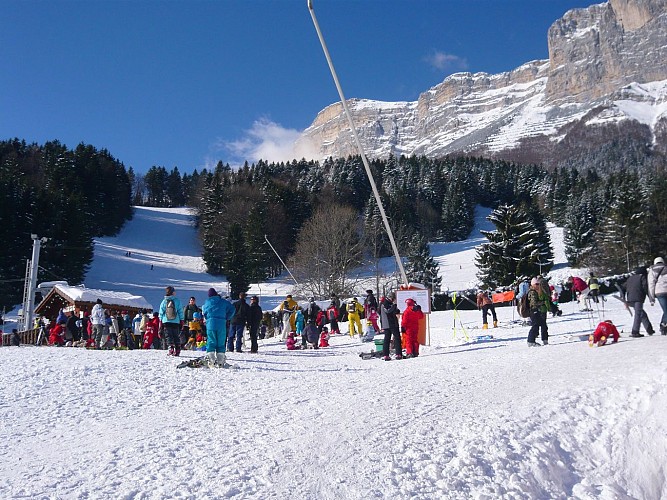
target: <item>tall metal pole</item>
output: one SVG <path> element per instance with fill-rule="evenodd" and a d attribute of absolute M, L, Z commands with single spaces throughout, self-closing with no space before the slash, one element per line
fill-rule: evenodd
<path fill-rule="evenodd" d="M 265 240 L 273 251 L 282 264 L 285 268 L 296 284 L 296 285 L 300 285 L 296 279 L 291 272 L 282 259 L 268 239 L 268 238 L 265 234 Z"/>
<path fill-rule="evenodd" d="M 32 327 L 34 312 L 34 300 L 37 281 L 37 277 L 39 262 L 39 258 L 41 245 L 41 241 L 36 234 L 31 234 L 31 238 L 33 239 L 33 244 L 31 264 L 29 276 L 29 288 L 26 295 L 26 302 L 23 306 L 24 314 L 24 330 L 28 330 Z"/>
<path fill-rule="evenodd" d="M 405 286 L 408 287 L 408 279 L 392 232 L 386 215 L 365 153 L 360 141 L 340 83 L 327 47 L 315 15 L 312 0 L 307 0 L 307 5 L 319 39 L 341 100 L 342 105 L 354 137 L 357 148 L 359 150 L 365 169 L 368 178 L 386 230 L 399 270 Z"/>

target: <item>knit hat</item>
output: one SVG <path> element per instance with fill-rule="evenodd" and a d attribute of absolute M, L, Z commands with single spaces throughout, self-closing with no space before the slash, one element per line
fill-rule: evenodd
<path fill-rule="evenodd" d="M 217 295 L 217 293 L 215 289 L 213 288 L 209 288 L 208 293 L 208 297 L 213 297 L 213 296 Z"/>
<path fill-rule="evenodd" d="M 540 284 L 540 280 L 536 277 L 533 277 L 531 281 L 531 285 L 538 285 Z"/>
<path fill-rule="evenodd" d="M 656 257 L 654 260 L 653 264 L 655 265 L 658 264 L 664 264 L 664 259 L 661 257 Z"/>

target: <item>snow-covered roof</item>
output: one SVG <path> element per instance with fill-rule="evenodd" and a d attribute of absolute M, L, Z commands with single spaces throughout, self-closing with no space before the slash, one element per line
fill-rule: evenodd
<path fill-rule="evenodd" d="M 79 287 L 60 285 L 53 287 L 58 290 L 60 294 L 74 302 L 85 302 L 94 303 L 100 298 L 105 305 L 125 306 L 142 309 L 152 309 L 152 305 L 142 296 L 129 294 L 131 293 Z"/>

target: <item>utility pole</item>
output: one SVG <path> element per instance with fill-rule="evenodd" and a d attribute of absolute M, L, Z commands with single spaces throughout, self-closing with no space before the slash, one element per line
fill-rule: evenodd
<path fill-rule="evenodd" d="M 35 292 L 37 281 L 41 243 L 46 241 L 46 237 L 41 239 L 35 234 L 30 234 L 33 241 L 32 257 L 30 261 L 29 273 L 25 284 L 23 310 L 23 331 L 28 330 L 32 327 L 34 312 L 34 304 Z"/>

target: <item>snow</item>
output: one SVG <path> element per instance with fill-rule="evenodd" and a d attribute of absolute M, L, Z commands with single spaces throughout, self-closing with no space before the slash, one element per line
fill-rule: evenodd
<path fill-rule="evenodd" d="M 513 308 L 497 308 L 500 327 L 488 330 L 494 339 L 476 343 L 471 337 L 483 333 L 479 311 L 437 312 L 430 314 L 430 342 L 416 359 L 400 361 L 363 360 L 357 355 L 374 347 L 344 335 L 332 337 L 330 349 L 290 351 L 273 339 L 261 341 L 259 354 L 230 353 L 233 370 L 175 369 L 178 359 L 167 357 L 164 351 L 94 351 L 72 348 L 25 347 L 0 349 L 0 434 L 4 436 L 0 469 L 0 498 L 288 498 L 292 499 L 449 498 L 659 499 L 667 497 L 666 469 L 667 443 L 667 337 L 628 338 L 631 318 L 621 302 L 610 297 L 592 313 L 579 312 L 575 303 L 560 304 L 565 314 L 549 320 L 550 346 L 527 348 L 527 328 L 518 323 Z M 225 284 L 200 272 L 193 228 L 185 224 L 187 212 L 141 208 L 118 236 L 98 241 L 88 286 L 121 290 L 159 301 L 164 283 L 174 284 L 181 298 L 193 293 L 201 303 L 210 284 Z M 470 255 L 478 236 L 467 242 L 434 245 L 446 284 L 461 282 L 475 274 Z M 622 332 L 619 344 L 592 348 L 581 340 L 602 317 L 612 319 Z M 288 280 L 262 284 L 264 309 L 285 297 Z M 558 228 L 553 228 L 558 273 L 570 273 L 563 260 Z M 653 325 L 657 328 L 661 309 L 645 305 Z M 488 224 L 480 209 L 477 222 Z"/>

